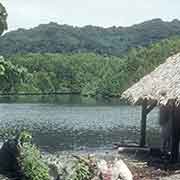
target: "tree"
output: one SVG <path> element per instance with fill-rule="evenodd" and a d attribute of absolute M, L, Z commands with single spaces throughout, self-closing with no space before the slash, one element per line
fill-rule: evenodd
<path fill-rule="evenodd" d="M 7 12 L 4 6 L 0 3 L 0 36 L 6 29 L 7 31 Z"/>
<path fill-rule="evenodd" d="M 15 88 L 17 83 L 21 83 L 21 79 L 22 81 L 25 75 L 26 77 L 27 71 L 26 69 L 22 67 L 18 67 L 17 65 L 13 65 L 10 61 L 5 61 L 3 57 L 1 55 L 0 60 L 0 88 L 0 92 L 6 93 L 11 91 L 15 91 Z"/>
<path fill-rule="evenodd" d="M 3 57 L 1 55 L 0 57 L 0 92 L 9 92 L 16 87 L 16 84 L 21 81 L 26 74 L 26 69 L 21 67 L 20 69 L 18 66 L 14 65 L 9 61 L 5 61 Z M 0 36 L 6 29 L 7 31 L 7 12 L 4 6 L 0 3 Z"/>

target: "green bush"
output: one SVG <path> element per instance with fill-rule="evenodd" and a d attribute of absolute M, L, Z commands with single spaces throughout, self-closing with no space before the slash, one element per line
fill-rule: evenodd
<path fill-rule="evenodd" d="M 24 146 L 22 151 L 21 154 L 20 163 L 22 172 L 24 176 L 23 180 L 48 180 L 50 179 L 48 173 L 48 167 L 42 162 L 41 158 L 40 153 L 34 145 L 31 145 L 29 144 Z"/>
<path fill-rule="evenodd" d="M 35 146 L 30 143 L 31 139 L 31 135 L 26 132 L 22 132 L 19 136 L 19 141 L 21 148 L 20 154 L 19 161 L 20 166 L 23 177 L 22 179 L 25 180 L 48 180 L 50 179 L 48 173 L 48 168 L 44 163 L 41 158 L 41 156 L 40 152 Z"/>
<path fill-rule="evenodd" d="M 73 157 L 76 159 L 73 169 L 72 173 L 70 177 L 70 180 L 89 180 L 94 178 L 96 174 L 97 165 L 96 165 L 95 161 L 94 161 L 90 158 L 89 157 L 87 158 L 76 156 Z"/>

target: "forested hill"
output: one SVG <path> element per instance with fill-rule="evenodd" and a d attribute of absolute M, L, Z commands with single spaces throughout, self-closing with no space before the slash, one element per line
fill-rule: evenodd
<path fill-rule="evenodd" d="M 46 53 L 41 54 L 37 53 L 32 53 L 21 55 L 16 55 L 6 58 L 16 66 L 23 68 L 23 72 L 25 73 L 20 81 L 16 81 L 16 79 L 12 73 L 8 71 L 7 79 L 4 75 L 0 80 L 2 85 L 3 81 L 7 85 L 3 92 L 7 92 L 7 87 L 9 92 L 34 93 L 49 93 L 66 92 L 70 93 L 77 92 L 82 95 L 93 96 L 118 96 L 126 89 L 136 82 L 146 74 L 152 71 L 168 57 L 180 51 L 180 37 L 174 37 L 167 40 L 163 40 L 157 43 L 153 44 L 146 48 L 132 49 L 127 55 L 122 58 L 118 57 L 107 57 L 91 53 L 76 53 L 72 54 Z"/>
<path fill-rule="evenodd" d="M 54 23 L 44 24 L 29 30 L 21 29 L 15 31 L 9 32 L 0 38 L 0 55 L 6 55 L 18 53 L 28 53 L 26 52 L 38 53 L 42 52 L 43 53 L 61 53 L 92 52 L 100 54 L 105 54 L 110 55 L 119 56 L 126 52 L 131 48 L 137 47 L 146 46 L 150 44 L 171 37 L 169 36 L 180 35 L 180 20 L 174 20 L 171 22 L 165 22 L 160 19 L 156 19 L 149 21 L 129 27 L 114 27 L 106 28 L 91 26 L 79 27 L 75 27 L 67 25 L 61 25 Z"/>

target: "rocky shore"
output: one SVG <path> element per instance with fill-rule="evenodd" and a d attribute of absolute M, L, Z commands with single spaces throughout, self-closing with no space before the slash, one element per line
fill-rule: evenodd
<path fill-rule="evenodd" d="M 71 177 L 80 173 L 82 177 L 77 180 L 83 180 L 83 174 L 89 177 L 90 180 L 175 180 L 180 179 L 180 166 L 176 165 L 172 168 L 167 168 L 159 164 L 156 160 L 156 164 L 148 163 L 154 161 L 154 157 L 150 156 L 149 151 L 145 149 L 140 151 L 139 149 L 131 149 L 126 151 L 116 150 L 110 149 L 112 150 L 94 151 L 83 151 L 61 152 L 50 154 L 52 153 L 41 153 L 41 159 L 44 164 L 48 167 L 49 171 L 49 176 L 50 180 L 59 180 L 71 179 Z M 8 160 L 1 159 L 6 157 L 4 155 L 10 153 L 11 155 L 14 154 L 14 147 L 15 147 L 12 143 L 5 147 L 11 148 L 11 152 L 10 149 L 6 149 L 6 153 L 0 158 L 0 167 L 8 164 Z M 10 179 L 0 174 L 0 180 L 10 180 Z M 12 164 L 12 161 L 9 163 Z M 2 152 L 2 147 L 1 152 Z"/>
<path fill-rule="evenodd" d="M 43 159 L 50 164 L 58 164 L 58 162 L 63 162 L 68 166 L 70 167 L 72 165 L 67 165 L 68 163 L 66 162 L 72 162 L 72 156 L 76 156 L 88 158 L 86 157 L 90 156 L 97 160 L 96 161 L 100 162 L 105 161 L 105 166 L 112 167 L 114 162 L 121 160 L 126 164 L 131 173 L 133 177 L 133 180 L 175 180 L 175 178 L 180 177 L 180 171 L 174 169 L 174 168 L 170 170 L 166 170 L 162 168 L 156 166 L 152 166 L 148 164 L 147 160 L 148 156 L 147 152 L 141 153 L 143 152 L 136 152 L 138 151 L 125 153 L 124 152 L 120 153 L 116 150 L 109 150 L 107 151 L 86 152 L 62 152 L 55 154 L 45 154 L 43 155 Z M 63 167 L 62 163 L 61 165 L 60 164 L 61 168 Z"/>

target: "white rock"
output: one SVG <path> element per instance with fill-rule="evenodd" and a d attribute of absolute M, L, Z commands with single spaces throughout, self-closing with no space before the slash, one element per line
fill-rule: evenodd
<path fill-rule="evenodd" d="M 99 171 L 103 173 L 103 172 L 107 172 L 108 168 L 107 162 L 104 160 L 100 160 L 97 164 L 97 166 L 99 170 Z"/>
<path fill-rule="evenodd" d="M 112 180 L 118 180 L 116 179 L 121 178 L 123 180 L 133 180 L 133 178 L 132 174 L 126 164 L 121 160 L 116 160 L 114 163 L 113 167 L 112 168 L 112 176 L 113 174 Z"/>

